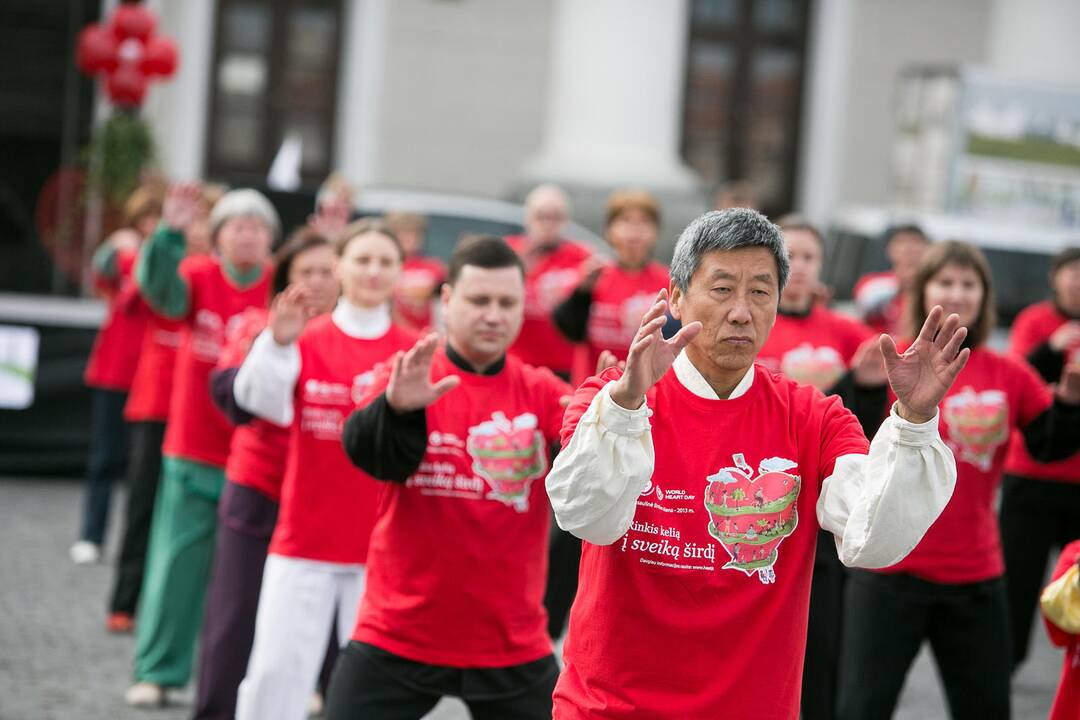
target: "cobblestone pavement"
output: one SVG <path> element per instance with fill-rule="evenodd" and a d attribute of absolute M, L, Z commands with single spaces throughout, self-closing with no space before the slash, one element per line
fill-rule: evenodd
<path fill-rule="evenodd" d="M 111 565 L 74 567 L 66 556 L 77 522 L 81 488 L 73 481 L 0 479 L 0 720 L 184 720 L 191 716 L 192 689 L 171 694 L 169 707 L 156 711 L 136 711 L 125 706 L 121 697 L 129 682 L 133 638 L 104 633 L 105 597 L 112 580 Z M 1046 718 L 1060 668 L 1061 655 L 1037 628 L 1034 654 L 1013 684 L 1014 719 Z M 924 651 L 909 676 L 896 720 L 923 720 L 948 717 L 931 660 Z M 427 720 L 464 720 L 468 716 L 460 702 L 444 701 Z M 115 554 L 115 537 L 106 554 L 111 559 Z M 117 518 L 120 505 L 117 497 L 112 520 Z"/>

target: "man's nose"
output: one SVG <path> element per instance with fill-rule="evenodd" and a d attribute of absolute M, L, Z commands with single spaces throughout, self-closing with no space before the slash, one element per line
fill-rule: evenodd
<path fill-rule="evenodd" d="M 728 321 L 734 324 L 748 324 L 752 319 L 748 304 L 745 298 L 739 297 L 734 300 L 733 304 L 728 313 Z"/>

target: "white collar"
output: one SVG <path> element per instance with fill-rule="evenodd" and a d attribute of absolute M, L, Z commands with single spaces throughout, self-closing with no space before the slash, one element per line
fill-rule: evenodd
<path fill-rule="evenodd" d="M 682 385 L 696 396 L 706 399 L 719 400 L 720 398 L 687 356 L 685 350 L 678 355 L 673 363 L 673 367 L 677 378 Z M 744 376 L 732 391 L 727 399 L 735 399 L 746 393 L 752 385 L 754 377 L 754 367 L 752 364 Z"/>
<path fill-rule="evenodd" d="M 344 298 L 340 298 L 332 314 L 332 322 L 349 337 L 361 339 L 372 339 L 380 337 L 389 330 L 391 322 L 389 304 L 385 303 L 375 308 L 364 308 L 351 304 Z"/>

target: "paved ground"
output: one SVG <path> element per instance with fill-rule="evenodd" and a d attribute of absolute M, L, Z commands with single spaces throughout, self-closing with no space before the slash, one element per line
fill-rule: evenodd
<path fill-rule="evenodd" d="M 74 482 L 0 479 L 0 720 L 183 720 L 190 716 L 192 691 L 174 694 L 169 708 L 158 711 L 135 711 L 124 706 L 121 695 L 129 682 L 132 638 L 107 635 L 103 630 L 105 596 L 111 581 L 110 566 L 74 567 L 66 557 L 78 514 L 79 488 Z M 1062 659 L 1039 631 L 1034 655 L 1014 683 L 1014 717 L 1018 720 L 1046 718 Z M 932 664 L 924 652 L 908 679 L 897 720 L 924 720 L 948 717 Z M 427 720 L 463 720 L 467 715 L 460 703 L 445 701 Z"/>

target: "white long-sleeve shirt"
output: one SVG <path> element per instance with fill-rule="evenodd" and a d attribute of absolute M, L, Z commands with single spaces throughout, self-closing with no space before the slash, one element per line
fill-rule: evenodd
<path fill-rule="evenodd" d="M 293 396 L 296 383 L 301 371 L 301 355 L 296 341 L 283 347 L 274 340 L 271 329 L 267 328 L 256 338 L 235 379 L 234 394 L 237 405 L 244 411 L 281 426 L 290 426 L 294 417 Z M 347 335 L 354 338 L 371 339 L 381 337 L 390 329 L 391 321 L 389 305 L 385 304 L 373 309 L 360 308 L 341 298 L 331 315 L 332 322 Z"/>
<path fill-rule="evenodd" d="M 873 440 L 868 454 L 848 454 L 837 457 L 832 474 L 823 481 L 816 508 L 819 525 L 834 534 L 840 560 L 848 567 L 877 568 L 892 565 L 905 557 L 916 545 L 950 500 L 956 481 L 955 459 L 938 433 L 938 416 L 923 424 L 910 423 L 897 415 L 895 405 Z M 634 411 L 623 408 L 610 399 L 611 382 L 598 393 L 580 419 L 571 440 L 559 454 L 546 481 L 549 497 L 560 527 L 595 545 L 610 545 L 625 534 L 633 521 L 639 495 L 648 487 L 655 467 L 650 419 L 652 412 L 646 403 Z M 700 398 L 720 399 L 683 352 L 672 365 L 678 382 Z M 730 400 L 745 394 L 752 386 L 755 371 L 752 366 L 730 395 Z"/>

